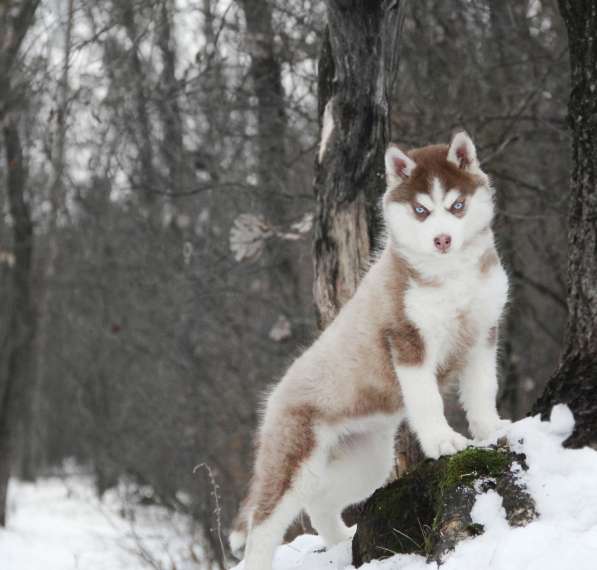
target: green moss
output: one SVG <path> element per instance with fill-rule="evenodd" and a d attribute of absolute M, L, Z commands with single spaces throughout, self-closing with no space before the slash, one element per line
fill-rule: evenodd
<path fill-rule="evenodd" d="M 452 456 L 439 458 L 434 485 L 435 498 L 434 505 L 435 516 L 431 525 L 433 535 L 439 535 L 439 523 L 444 517 L 444 510 L 447 496 L 460 485 L 470 486 L 480 478 L 500 476 L 510 463 L 509 455 L 500 449 L 490 448 L 474 448 L 470 447 Z M 473 536 L 482 532 L 482 525 L 477 528 L 473 525 L 466 530 Z M 426 544 L 425 554 L 430 555 L 432 549 Z"/>
<path fill-rule="evenodd" d="M 468 448 L 455 455 L 448 457 L 441 487 L 443 492 L 458 484 L 469 484 L 480 477 L 494 477 L 500 475 L 507 467 L 510 461 L 508 454 L 499 449 L 477 448 Z"/>
<path fill-rule="evenodd" d="M 484 525 L 483 525 L 479 523 L 471 523 L 467 528 L 468 533 L 472 536 L 476 536 L 481 535 L 484 531 Z"/>
<path fill-rule="evenodd" d="M 431 556 L 443 531 L 440 527 L 447 519 L 445 511 L 456 505 L 466 505 L 466 501 L 453 501 L 453 495 L 470 496 L 472 501 L 473 493 L 462 493 L 462 486 L 471 488 L 475 481 L 488 477 L 499 478 L 511 463 L 511 454 L 499 448 L 469 448 L 452 456 L 442 457 L 438 460 L 424 460 L 409 472 L 388 486 L 378 490 L 363 508 L 359 525 L 356 549 L 363 561 L 389 556 L 394 553 L 416 553 Z M 471 523 L 461 529 L 470 537 L 482 532 L 482 527 Z"/>
<path fill-rule="evenodd" d="M 376 557 L 390 556 L 394 553 L 420 553 L 426 550 L 427 535 L 430 530 L 430 523 L 434 515 L 437 484 L 434 462 L 424 461 L 411 472 L 389 486 L 378 490 L 366 506 L 362 516 L 368 520 L 368 524 L 361 527 L 361 533 L 366 532 L 370 537 L 364 541 L 372 544 L 379 544 Z M 390 526 L 387 521 L 392 521 Z"/>

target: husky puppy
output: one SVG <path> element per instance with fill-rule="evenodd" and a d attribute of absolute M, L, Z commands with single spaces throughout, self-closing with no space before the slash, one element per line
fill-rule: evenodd
<path fill-rule="evenodd" d="M 269 396 L 259 434 L 256 462 L 251 487 L 229 541 L 235 551 L 246 543 L 245 570 L 271 570 L 274 549 L 279 545 L 288 526 L 303 508 L 328 547 L 352 536 L 340 517 L 344 507 L 364 500 L 388 479 L 394 464 L 394 437 L 401 422 L 406 419 L 428 457 L 436 458 L 462 450 L 470 441 L 452 429 L 445 418 L 441 389 L 450 376 L 459 378 L 459 392 L 473 438 L 486 439 L 503 425 L 496 410 L 496 361 L 497 327 L 507 298 L 508 281 L 496 251 L 492 230 L 493 192 L 486 174 L 481 170 L 473 142 L 464 131 L 455 135 L 450 145 L 434 145 L 405 152 L 391 145 L 385 155 L 387 190 L 383 198 L 383 210 L 388 237 L 385 248 L 372 265 L 354 295 L 315 343 L 291 365 L 288 371 Z"/>

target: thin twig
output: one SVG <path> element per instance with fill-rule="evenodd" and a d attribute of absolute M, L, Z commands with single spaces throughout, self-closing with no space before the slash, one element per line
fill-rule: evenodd
<path fill-rule="evenodd" d="M 193 474 L 196 474 L 199 469 L 204 468 L 208 475 L 212 490 L 211 494 L 214 498 L 215 506 L 214 512 L 216 520 L 216 533 L 221 550 L 222 560 L 225 561 L 227 557 L 222 537 L 221 510 L 218 491 L 219 487 L 216 481 L 215 476 L 211 468 L 207 463 L 204 462 L 197 465 L 193 468 Z"/>

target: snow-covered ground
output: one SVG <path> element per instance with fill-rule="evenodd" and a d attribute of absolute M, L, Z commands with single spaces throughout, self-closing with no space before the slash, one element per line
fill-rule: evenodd
<path fill-rule="evenodd" d="M 597 570 L 597 451 L 590 449 L 572 450 L 564 449 L 561 444 L 573 429 L 573 416 L 565 406 L 557 406 L 554 410 L 550 422 L 540 422 L 538 418 L 527 418 L 512 425 L 507 434 L 512 449 L 526 454 L 529 470 L 522 475 L 533 498 L 534 497 L 540 517 L 524 528 L 510 528 L 506 520 L 500 497 L 493 491 L 489 491 L 478 498 L 472 514 L 474 521 L 484 525 L 485 533 L 460 543 L 441 566 L 443 570 Z M 273 570 L 350 570 L 351 552 L 350 543 L 341 544 L 327 552 L 320 552 L 322 544 L 317 536 L 303 536 L 277 550 Z M 396 555 L 383 561 L 377 561 L 361 566 L 362 570 L 437 570 L 437 563 L 428 563 L 420 556 Z M 244 569 L 241 562 L 235 570 Z"/>
<path fill-rule="evenodd" d="M 67 476 L 40 479 L 35 485 L 12 480 L 9 490 L 9 516 L 8 527 L 0 532 L 0 570 L 138 570 L 150 568 L 156 569 L 199 570 L 200 549 L 192 543 L 193 530 L 189 520 L 157 506 L 141 506 L 130 500 L 131 487 L 121 483 L 118 489 L 109 491 L 101 502 L 95 497 L 91 477 L 72 473 Z"/>
<path fill-rule="evenodd" d="M 170 570 L 199 570 L 201 555 L 189 520 L 156 506 L 141 506 L 131 500 L 131 487 L 124 484 L 107 494 L 102 503 L 95 497 L 91 480 L 88 476 L 72 473 L 67 476 L 42 479 L 34 485 L 12 480 L 9 495 L 9 527 L 0 531 L 0 570 L 139 570 L 147 568 Z M 529 471 L 522 475 L 537 505 L 540 517 L 525 528 L 510 528 L 505 519 L 500 497 L 492 490 L 479 497 L 473 511 L 473 519 L 485 526 L 484 534 L 461 543 L 447 559 L 441 570 L 597 570 L 597 450 L 567 450 L 560 445 L 574 427 L 572 417 L 567 408 L 560 406 L 555 409 L 550 422 L 541 422 L 536 418 L 527 418 L 516 423 L 509 429 L 508 438 L 513 449 L 526 454 Z M 351 547 L 347 542 L 325 552 L 318 536 L 303 536 L 277 550 L 274 570 L 347 570 L 351 568 Z M 362 570 L 438 570 L 435 563 L 429 564 L 420 556 L 397 555 L 388 559 L 364 565 Z M 242 570 L 242 563 L 235 568 Z"/>

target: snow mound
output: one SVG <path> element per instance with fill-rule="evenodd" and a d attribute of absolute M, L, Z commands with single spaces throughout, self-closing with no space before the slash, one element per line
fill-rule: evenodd
<path fill-rule="evenodd" d="M 559 405 L 554 408 L 549 422 L 541 422 L 538 416 L 521 420 L 511 425 L 506 434 L 513 450 L 526 454 L 529 470 L 518 472 L 535 501 L 539 517 L 525 527 L 513 528 L 507 524 L 500 496 L 492 490 L 478 497 L 472 513 L 474 521 L 484 525 L 485 533 L 461 542 L 441 566 L 443 570 L 595 570 L 597 566 L 597 451 L 587 448 L 577 450 L 563 449 L 562 443 L 572 431 L 574 424 L 573 416 L 567 406 Z M 325 552 L 319 537 L 306 535 L 277 549 L 273 570 L 351 570 L 351 546 L 348 541 Z M 437 563 L 427 563 L 423 557 L 414 555 L 396 555 L 382 561 L 375 561 L 360 567 L 364 570 L 438 570 Z M 242 561 L 234 570 L 244 570 Z"/>

